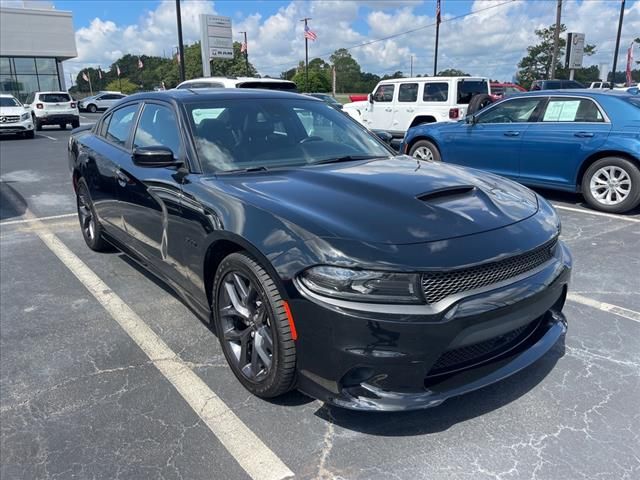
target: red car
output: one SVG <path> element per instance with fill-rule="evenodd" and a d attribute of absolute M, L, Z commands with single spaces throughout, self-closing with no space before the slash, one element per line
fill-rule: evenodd
<path fill-rule="evenodd" d="M 526 91 L 526 89 L 517 84 L 511 83 L 505 83 L 492 82 L 490 85 L 491 96 L 496 100 L 503 97 L 503 96 L 515 93 L 524 92 Z"/>

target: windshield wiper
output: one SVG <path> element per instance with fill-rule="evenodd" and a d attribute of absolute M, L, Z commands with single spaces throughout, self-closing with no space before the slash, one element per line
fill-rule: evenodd
<path fill-rule="evenodd" d="M 253 167 L 241 168 L 229 170 L 218 172 L 223 174 L 236 173 L 244 173 L 253 172 L 264 171 L 268 171 L 268 169 L 264 166 L 255 166 Z"/>
<path fill-rule="evenodd" d="M 335 163 L 354 161 L 363 160 L 377 159 L 382 158 L 389 158 L 389 156 L 373 155 L 347 155 L 342 157 L 331 158 L 311 163 L 310 165 L 315 165 Z"/>

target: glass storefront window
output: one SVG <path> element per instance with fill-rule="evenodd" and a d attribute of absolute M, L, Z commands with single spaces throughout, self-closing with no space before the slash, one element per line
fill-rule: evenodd
<path fill-rule="evenodd" d="M 36 58 L 36 62 L 37 70 L 38 75 L 44 75 L 48 74 L 53 75 L 57 75 L 56 61 L 52 58 Z"/>
<path fill-rule="evenodd" d="M 23 58 L 15 57 L 14 60 L 15 73 L 20 74 L 36 74 L 35 63 L 35 58 Z"/>
<path fill-rule="evenodd" d="M 61 91 L 60 81 L 58 76 L 57 63 L 55 58 L 35 57 L 0 57 L 0 91 L 4 93 L 9 93 L 13 95 L 24 102 L 30 93 L 41 91 Z"/>

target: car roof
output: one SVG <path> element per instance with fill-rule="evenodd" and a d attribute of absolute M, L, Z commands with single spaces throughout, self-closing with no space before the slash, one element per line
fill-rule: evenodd
<path fill-rule="evenodd" d="M 33 92 L 36 94 L 64 94 L 69 95 L 69 93 L 64 91 L 39 91 L 37 92 Z"/>
<path fill-rule="evenodd" d="M 0 97 L 9 98 L 15 98 L 12 94 L 0 93 Z"/>
<path fill-rule="evenodd" d="M 301 99 L 320 102 L 320 100 L 313 97 L 296 93 L 284 91 L 267 89 L 234 89 L 212 88 L 200 88 L 196 89 L 175 89 L 157 92 L 145 92 L 131 95 L 126 97 L 127 101 L 144 100 L 170 100 L 182 103 L 190 103 L 215 100 L 244 99 Z"/>
<path fill-rule="evenodd" d="M 535 90 L 537 91 L 522 92 L 511 95 L 507 98 L 511 99 L 520 97 L 535 96 L 573 97 L 577 96 L 582 97 L 587 97 L 597 99 L 611 97 L 628 98 L 632 98 L 634 95 L 625 91 L 591 89 L 583 88 L 583 89 Z"/>
<path fill-rule="evenodd" d="M 235 85 L 239 83 L 249 82 L 264 83 L 286 83 L 288 84 L 295 83 L 289 80 L 270 78 L 244 77 L 201 77 L 183 81 L 179 84 L 182 85 L 193 83 L 211 82 L 212 83 L 222 83 L 230 85 Z"/>
<path fill-rule="evenodd" d="M 394 78 L 382 80 L 378 83 L 389 83 L 410 82 L 431 81 L 438 80 L 442 81 L 455 80 L 462 80 L 485 81 L 489 81 L 489 79 L 485 77 L 479 77 L 457 76 L 432 76 L 430 77 L 416 77 L 398 78 Z"/>

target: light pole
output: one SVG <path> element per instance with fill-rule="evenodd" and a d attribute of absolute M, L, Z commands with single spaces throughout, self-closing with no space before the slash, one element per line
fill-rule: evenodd
<path fill-rule="evenodd" d="M 620 40 L 623 21 L 625 4 L 625 0 L 622 0 L 620 9 L 619 22 L 617 34 L 615 49 L 613 61 L 613 67 L 612 80 L 610 83 L 610 89 L 613 89 L 615 81 L 616 70 L 617 66 L 617 59 L 618 57 Z"/>
<path fill-rule="evenodd" d="M 179 64 L 180 80 L 181 82 L 185 80 L 184 50 L 182 31 L 181 13 L 180 4 L 180 0 L 176 0 L 176 13 L 177 21 L 178 41 L 179 45 L 178 46 L 179 50 L 178 54 L 179 56 Z"/>

